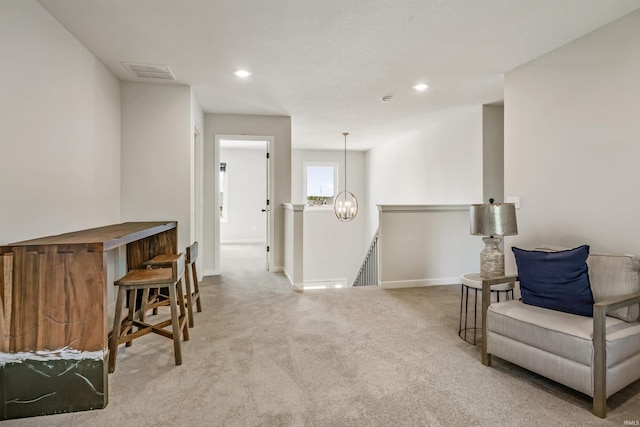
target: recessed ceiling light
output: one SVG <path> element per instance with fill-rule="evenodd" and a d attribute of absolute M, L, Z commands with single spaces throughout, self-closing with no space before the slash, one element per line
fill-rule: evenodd
<path fill-rule="evenodd" d="M 418 91 L 425 91 L 428 87 L 428 85 L 424 83 L 419 83 L 421 84 L 414 85 L 413 88 Z"/>
<path fill-rule="evenodd" d="M 249 77 L 252 73 L 249 71 L 242 69 L 235 71 L 234 74 L 239 77 L 244 78 Z"/>

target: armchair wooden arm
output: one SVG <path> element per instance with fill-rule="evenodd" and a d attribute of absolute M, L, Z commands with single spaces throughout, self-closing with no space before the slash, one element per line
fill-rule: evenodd
<path fill-rule="evenodd" d="M 594 357 L 594 382 L 593 413 L 597 416 L 603 418 L 606 416 L 606 402 L 607 398 L 606 391 L 606 316 L 607 312 L 633 304 L 640 303 L 640 292 L 637 292 L 594 304 L 593 309 L 593 335 Z"/>
<path fill-rule="evenodd" d="M 491 362 L 491 357 L 487 352 L 487 345 L 486 341 L 487 337 L 486 328 L 486 323 L 487 311 L 491 301 L 490 295 L 492 286 L 501 284 L 519 281 L 518 275 L 509 275 L 507 276 L 489 278 L 482 278 L 482 363 L 485 365 L 490 366 Z"/>

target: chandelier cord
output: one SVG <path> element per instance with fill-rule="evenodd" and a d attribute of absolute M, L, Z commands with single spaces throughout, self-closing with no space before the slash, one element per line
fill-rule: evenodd
<path fill-rule="evenodd" d="M 345 175 L 344 180 L 344 188 L 345 194 L 347 190 L 347 160 L 346 141 L 348 133 L 344 131 L 343 136 L 344 134 L 344 159 L 345 157 L 344 164 L 344 171 Z M 346 193 L 344 196 L 345 200 L 346 200 Z"/>

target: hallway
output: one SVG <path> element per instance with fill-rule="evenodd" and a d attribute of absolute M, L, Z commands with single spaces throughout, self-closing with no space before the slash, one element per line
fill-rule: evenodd
<path fill-rule="evenodd" d="M 606 421 L 595 418 L 590 411 L 591 401 L 587 397 L 500 360 L 489 369 L 480 363 L 480 348 L 466 343 L 457 336 L 460 286 L 438 286 L 389 290 L 370 287 L 294 292 L 282 274 L 272 274 L 250 262 L 256 255 L 230 250 L 224 255 L 227 262 L 220 277 L 206 277 L 201 283 L 203 313 L 196 313 L 190 341 L 183 342 L 183 365 L 175 367 L 171 341 L 152 335 L 136 340 L 131 348 L 119 347 L 117 371 L 109 376 L 109 405 L 102 410 L 5 421 L 2 426 L 174 426 L 336 426 L 509 425 L 534 420 L 540 425 L 621 425 L 623 419 L 635 419 L 640 402 L 640 381 L 610 399 L 611 412 Z M 514 404 L 495 406 L 506 395 Z"/>
<path fill-rule="evenodd" d="M 275 274 L 267 272 L 267 267 L 265 247 L 263 244 L 221 244 L 220 263 L 220 269 L 221 273 L 219 277 L 211 277 L 210 279 L 217 283 L 232 283 L 236 286 L 242 287 L 247 286 L 253 286 L 279 289 L 283 288 L 290 289 L 290 285 L 286 278 L 283 274 Z"/>

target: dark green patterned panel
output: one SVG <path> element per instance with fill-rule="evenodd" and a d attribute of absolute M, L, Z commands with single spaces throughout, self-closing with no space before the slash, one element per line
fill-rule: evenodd
<path fill-rule="evenodd" d="M 0 397 L 2 404 L 0 411 L 0 420 L 104 408 L 107 403 L 107 387 L 106 360 L 86 359 L 75 360 L 71 359 L 39 360 L 31 360 L 27 359 L 20 362 L 10 362 L 0 367 Z"/>

